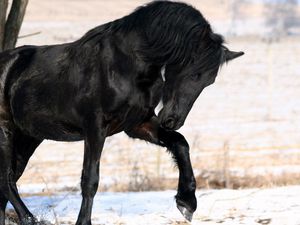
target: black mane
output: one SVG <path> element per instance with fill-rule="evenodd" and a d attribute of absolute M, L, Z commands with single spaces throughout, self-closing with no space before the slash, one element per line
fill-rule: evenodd
<path fill-rule="evenodd" d="M 91 30 L 79 40 L 82 43 L 97 44 L 104 35 L 121 32 L 124 36 L 134 31 L 144 42 L 138 47 L 137 51 L 144 60 L 162 65 L 163 64 L 180 64 L 184 65 L 190 61 L 193 53 L 198 49 L 197 55 L 205 61 L 211 57 L 210 61 L 216 62 L 217 57 L 220 59 L 221 52 L 217 51 L 222 45 L 224 41 L 222 36 L 214 33 L 213 32 L 210 25 L 200 12 L 193 7 L 185 3 L 165 1 L 155 1 L 138 8 L 132 13 L 122 18 L 106 24 L 97 27 Z M 217 60 L 219 64 L 224 63 Z"/>

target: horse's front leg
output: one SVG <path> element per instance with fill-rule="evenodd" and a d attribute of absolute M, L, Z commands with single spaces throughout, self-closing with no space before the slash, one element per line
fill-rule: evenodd
<path fill-rule="evenodd" d="M 177 206 L 180 211 L 185 218 L 191 222 L 193 214 L 197 207 L 197 201 L 195 195 L 196 185 L 196 181 L 193 172 L 192 166 L 190 161 L 189 146 L 183 135 L 177 132 L 173 131 L 172 132 L 168 131 L 160 131 L 159 134 L 160 140 L 165 144 L 168 149 L 172 154 L 178 167 L 179 171 L 179 176 L 178 191 L 176 196 L 176 200 Z"/>
<path fill-rule="evenodd" d="M 171 152 L 174 159 L 178 167 L 179 171 L 179 176 L 178 191 L 176 196 L 176 200 L 177 206 L 180 211 L 187 220 L 191 221 L 193 214 L 197 207 L 197 201 L 195 195 L 196 186 L 196 182 L 194 176 L 189 154 L 189 146 L 183 135 L 175 131 L 168 131 L 160 127 L 156 117 L 153 117 L 150 121 L 146 122 L 139 126 L 131 130 L 126 132 L 130 137 L 142 139 L 158 145 L 166 147 Z"/>
<path fill-rule="evenodd" d="M 82 174 L 81 182 L 82 196 L 82 200 L 80 212 L 77 220 L 76 225 L 91 225 L 91 216 L 92 212 L 93 200 L 98 188 L 99 178 L 99 167 L 101 154 L 105 139 L 104 130 L 99 124 L 97 127 L 96 122 L 87 127 L 86 136 L 84 143 L 84 158 Z"/>

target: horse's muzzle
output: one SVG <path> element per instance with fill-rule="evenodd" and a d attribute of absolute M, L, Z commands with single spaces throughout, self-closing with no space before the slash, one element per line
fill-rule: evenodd
<path fill-rule="evenodd" d="M 167 118 L 165 121 L 163 121 L 161 125 L 162 125 L 162 127 L 169 130 L 173 130 L 176 124 L 176 120 L 172 117 Z"/>
<path fill-rule="evenodd" d="M 168 116 L 170 117 L 165 118 L 167 119 L 161 120 L 161 127 L 167 130 L 176 130 L 180 128 L 183 124 L 184 123 L 180 122 L 178 117 L 174 116 Z"/>

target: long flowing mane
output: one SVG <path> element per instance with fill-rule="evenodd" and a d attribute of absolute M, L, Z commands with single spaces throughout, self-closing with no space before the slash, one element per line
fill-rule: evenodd
<path fill-rule="evenodd" d="M 148 61 L 159 64 L 185 64 L 189 62 L 196 50 L 203 52 L 201 58 L 205 61 L 212 57 L 209 61 L 213 62 L 218 56 L 219 60 L 221 52 L 217 51 L 223 43 L 223 39 L 220 35 L 213 33 L 210 25 L 200 12 L 191 6 L 184 3 L 164 1 L 155 1 L 138 8 L 132 13 L 122 18 L 95 28 L 91 30 L 80 39 L 81 43 L 97 43 L 104 35 L 108 35 L 117 32 L 123 32 L 124 36 L 131 32 L 136 32 L 143 41 L 138 51 L 142 58 Z M 222 63 L 217 60 L 218 64 Z"/>

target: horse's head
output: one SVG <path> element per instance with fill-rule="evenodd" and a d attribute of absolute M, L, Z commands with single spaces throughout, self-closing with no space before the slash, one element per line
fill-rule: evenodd
<path fill-rule="evenodd" d="M 162 99 L 163 107 L 158 115 L 161 126 L 166 129 L 171 130 L 177 130 L 183 125 L 185 120 L 195 101 L 204 88 L 208 86 L 214 82 L 220 67 L 223 63 L 227 62 L 244 54 L 243 52 L 232 52 L 222 45 L 223 40 L 219 42 L 213 39 L 222 39 L 220 35 L 212 34 L 213 38 L 210 39 L 210 43 L 200 44 L 193 51 L 187 63 L 183 65 L 166 65 L 165 74 L 165 81 Z"/>

